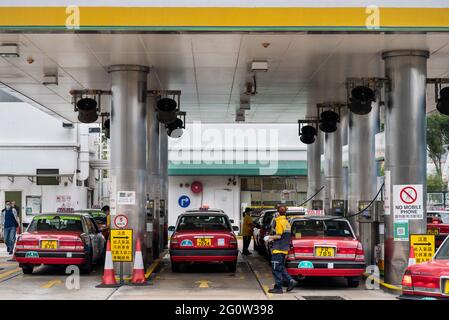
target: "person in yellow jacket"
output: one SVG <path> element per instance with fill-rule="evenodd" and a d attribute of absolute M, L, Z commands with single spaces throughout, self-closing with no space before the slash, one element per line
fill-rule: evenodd
<path fill-rule="evenodd" d="M 242 226 L 243 246 L 242 254 L 245 255 L 249 255 L 252 253 L 248 250 L 251 240 L 252 235 L 253 237 L 253 230 L 254 226 L 253 221 L 251 215 L 250 217 L 251 210 L 250 208 L 246 208 L 244 212 L 244 217 Z"/>
<path fill-rule="evenodd" d="M 269 241 L 273 241 L 271 258 L 272 272 L 275 280 L 275 284 L 273 289 L 268 290 L 269 293 L 274 293 L 278 294 L 283 292 L 282 286 L 284 282 L 288 283 L 287 292 L 291 291 L 296 287 L 297 283 L 288 273 L 285 267 L 285 259 L 288 253 L 290 247 L 291 233 L 291 226 L 285 215 L 286 213 L 286 207 L 282 205 L 278 207 L 278 208 L 274 218 L 275 228 L 275 235 L 268 236 L 264 237 Z"/>

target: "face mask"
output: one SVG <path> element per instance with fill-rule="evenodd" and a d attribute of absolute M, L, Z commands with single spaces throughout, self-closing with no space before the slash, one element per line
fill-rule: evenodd
<path fill-rule="evenodd" d="M 10 205 L 6 205 L 6 209 L 8 210 L 12 207 Z"/>

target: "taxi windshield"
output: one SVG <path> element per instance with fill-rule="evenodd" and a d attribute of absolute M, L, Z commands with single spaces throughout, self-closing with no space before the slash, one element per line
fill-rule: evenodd
<path fill-rule="evenodd" d="M 435 257 L 435 260 L 449 260 L 449 241 L 445 241 L 441 246 L 438 251 L 438 252 Z"/>
<path fill-rule="evenodd" d="M 47 216 L 35 217 L 29 225 L 28 232 L 55 231 L 70 231 L 83 232 L 81 218 L 76 216 L 65 216 L 55 215 L 53 216 Z"/>
<path fill-rule="evenodd" d="M 293 221 L 292 226 L 292 235 L 297 238 L 308 237 L 348 237 L 353 238 L 353 234 L 347 221 L 325 220 L 304 219 L 302 220 L 297 220 Z"/>
<path fill-rule="evenodd" d="M 231 230 L 230 224 L 226 216 L 218 215 L 187 215 L 181 217 L 178 226 L 177 231 L 189 231 L 212 230 L 210 231 L 217 230 Z"/>

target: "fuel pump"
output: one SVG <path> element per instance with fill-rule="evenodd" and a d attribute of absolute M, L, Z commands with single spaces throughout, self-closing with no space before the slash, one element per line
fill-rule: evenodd
<path fill-rule="evenodd" d="M 331 210 L 331 215 L 340 216 L 345 216 L 346 214 L 347 201 L 338 199 L 331 201 L 331 205 L 330 212 Z"/>
<path fill-rule="evenodd" d="M 381 229 L 380 224 L 382 218 L 381 216 L 383 209 L 383 201 L 375 201 L 373 204 L 372 200 L 370 201 L 359 201 L 358 208 L 360 213 L 357 218 L 360 226 L 360 235 L 362 244 L 364 248 L 366 259 L 367 264 L 372 264 L 378 261 L 377 253 L 379 252 L 379 244 L 381 243 L 380 234 Z"/>
<path fill-rule="evenodd" d="M 146 223 L 147 241 L 146 245 L 147 249 L 147 256 L 152 259 L 154 258 L 153 253 L 153 227 L 155 208 L 155 203 L 153 199 L 149 199 L 149 195 L 147 195 L 146 206 L 146 220 L 145 218 Z"/>
<path fill-rule="evenodd" d="M 323 200 L 312 200 L 312 210 L 323 210 Z"/>

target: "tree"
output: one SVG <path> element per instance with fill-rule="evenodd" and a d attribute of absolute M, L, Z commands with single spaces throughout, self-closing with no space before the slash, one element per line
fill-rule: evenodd
<path fill-rule="evenodd" d="M 435 166 L 437 175 L 442 181 L 442 172 L 441 165 L 442 157 L 445 153 L 447 151 L 447 147 L 445 147 L 449 142 L 449 117 L 438 114 L 433 114 L 427 117 L 427 145 L 428 155 L 432 160 Z"/>
<path fill-rule="evenodd" d="M 432 174 L 434 175 L 429 175 L 427 178 L 427 192 L 442 192 L 447 191 L 447 185 L 443 180 L 441 177 L 436 174 Z"/>

